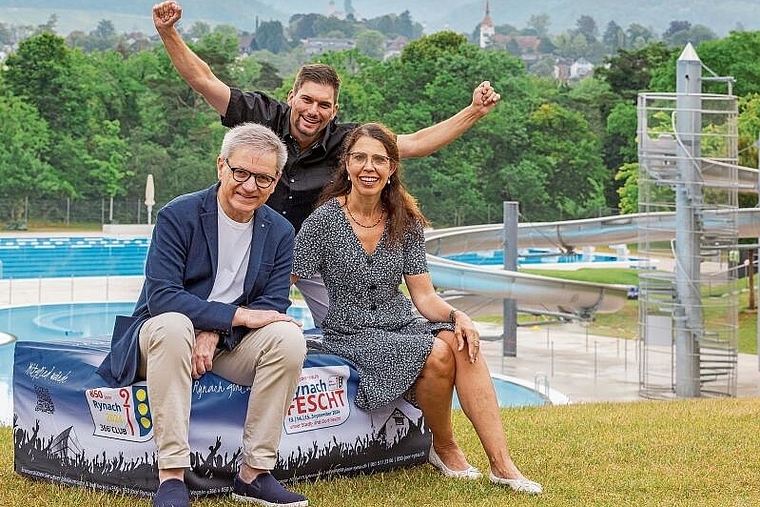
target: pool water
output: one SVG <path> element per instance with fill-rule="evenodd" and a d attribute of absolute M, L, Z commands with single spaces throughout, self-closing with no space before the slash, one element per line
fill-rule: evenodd
<path fill-rule="evenodd" d="M 491 375 L 498 404 L 501 408 L 510 407 L 518 407 L 552 405 L 561 405 L 570 403 L 570 399 L 561 393 L 548 387 L 545 383 L 540 386 L 530 385 L 528 382 L 521 379 L 500 374 L 492 373 Z M 455 393 L 453 402 L 453 406 L 456 410 L 461 408 L 458 398 Z"/>
<path fill-rule="evenodd" d="M 88 276 L 139 276 L 144 274 L 144 265 L 151 239 L 144 237 L 86 237 L 54 237 L 50 238 L 16 237 L 0 238 L 0 279 L 48 278 Z M 544 249 L 527 249 L 520 252 L 517 265 L 584 263 L 589 262 L 610 264 L 623 261 L 629 263 L 635 260 L 631 258 L 622 259 L 615 255 L 578 253 L 564 254 Z M 449 259 L 476 265 L 491 266 L 503 266 L 503 250 L 468 252 L 445 256 Z"/>
<path fill-rule="evenodd" d="M 632 258 L 623 258 L 610 254 L 600 254 L 574 253 L 564 254 L 543 249 L 528 249 L 519 253 L 517 261 L 518 266 L 533 265 L 580 263 L 604 263 L 631 262 L 637 260 Z M 504 266 L 504 253 L 502 249 L 493 251 L 467 252 L 443 256 L 447 259 L 475 265 L 490 266 Z"/>
<path fill-rule="evenodd" d="M 15 336 L 16 340 L 35 341 L 47 341 L 88 338 L 109 340 L 117 315 L 131 315 L 135 302 L 99 302 L 97 303 L 69 303 L 14 307 L 0 309 L 0 332 Z M 0 425 L 10 425 L 12 416 L 12 372 L 14 343 L 0 345 Z M 298 306 L 291 306 L 287 313 L 301 322 L 305 330 L 314 328 L 313 318 L 307 308 Z"/>
<path fill-rule="evenodd" d="M 0 278 L 9 279 L 68 277 L 85 276 L 138 276 L 144 274 L 144 266 L 150 239 L 145 237 L 128 238 L 114 237 L 57 237 L 45 238 L 23 237 L 0 238 Z"/>
<path fill-rule="evenodd" d="M 134 307 L 134 302 L 102 302 L 100 303 L 67 303 L 12 307 L 0 309 L 0 332 L 14 336 L 19 340 L 46 341 L 89 338 L 109 340 L 115 319 L 117 315 L 130 315 Z M 501 375 L 493 374 L 492 378 L 500 407 L 520 407 L 567 403 L 566 398 L 555 392 L 541 392 L 529 386 L 526 382 Z M 13 342 L 0 346 L 0 426 L 11 424 L 12 417 L 13 353 Z M 288 310 L 288 314 L 299 320 L 306 331 L 314 329 L 314 322 L 307 307 L 300 306 L 291 306 Z M 454 408 L 460 408 L 459 400 L 454 396 Z"/>

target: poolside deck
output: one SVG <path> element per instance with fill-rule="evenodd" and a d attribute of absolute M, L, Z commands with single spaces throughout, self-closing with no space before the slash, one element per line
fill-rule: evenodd
<path fill-rule="evenodd" d="M 484 337 L 482 352 L 492 372 L 519 378 L 559 391 L 575 402 L 627 401 L 643 400 L 639 395 L 639 359 L 635 341 L 590 335 L 582 324 L 570 323 L 536 328 L 518 328 L 517 357 L 503 357 L 500 326 L 479 324 Z M 52 279 L 0 280 L 0 306 L 14 306 L 44 303 L 110 301 L 136 301 L 142 285 L 142 276 L 116 277 L 77 277 Z M 757 355 L 739 354 L 737 396 L 742 397 L 760 396 L 760 374 Z"/>
<path fill-rule="evenodd" d="M 142 286 L 143 276 L 114 276 L 110 277 L 78 277 L 56 278 L 20 279 L 0 279 L 0 306 L 13 306 L 68 302 L 119 301 L 136 301 Z"/>

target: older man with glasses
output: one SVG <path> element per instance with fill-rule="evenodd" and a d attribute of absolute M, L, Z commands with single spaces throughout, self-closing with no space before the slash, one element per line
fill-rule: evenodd
<path fill-rule="evenodd" d="M 159 487 L 152 504 L 156 507 L 190 507 L 189 496 L 183 473 L 190 465 L 189 433 L 192 381 L 211 371 L 232 382 L 251 387 L 243 433 L 242 463 L 233 485 L 233 498 L 261 505 L 306 506 L 309 502 L 301 495 L 285 490 L 269 472 L 274 468 L 284 417 L 293 397 L 306 353 L 305 339 L 298 323 L 287 314 L 294 243 L 294 226 L 264 203 L 273 192 L 287 158 L 286 147 L 273 131 L 261 125 L 246 122 L 226 132 L 216 164 L 219 181 L 212 187 L 175 198 L 158 213 L 145 268 L 145 282 L 132 317 L 117 317 L 111 350 L 98 371 L 114 388 L 146 379 L 157 449 Z"/>

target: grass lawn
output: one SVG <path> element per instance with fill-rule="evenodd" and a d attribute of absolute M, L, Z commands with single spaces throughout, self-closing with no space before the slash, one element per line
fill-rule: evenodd
<path fill-rule="evenodd" d="M 760 505 L 760 433 L 757 428 L 760 398 L 738 399 L 711 399 L 588 404 L 502 409 L 502 417 L 515 461 L 524 473 L 544 485 L 545 493 L 537 497 L 524 496 L 492 485 L 485 479 L 470 482 L 443 478 L 429 464 L 382 474 L 296 483 L 293 488 L 307 496 L 314 507 L 460 506 L 623 507 L 747 507 Z M 67 506 L 150 507 L 149 499 L 117 495 L 33 481 L 13 473 L 12 429 L 4 426 L 0 432 L 0 503 L 4 507 Z M 488 465 L 475 435 L 461 411 L 454 411 L 454 422 L 458 439 L 473 465 L 487 472 Z M 193 507 L 222 507 L 238 505 L 225 496 L 193 501 Z"/>
<path fill-rule="evenodd" d="M 631 286 L 638 285 L 638 271 L 625 268 L 584 268 L 576 270 L 519 270 L 522 272 L 550 277 L 597 283 L 618 284 Z M 589 326 L 589 332 L 599 335 L 626 338 L 638 338 L 638 302 L 634 300 L 628 300 L 620 311 L 613 314 L 596 314 L 593 321 Z M 748 278 L 743 278 L 737 281 L 737 287 L 740 291 L 738 306 L 739 313 L 738 318 L 739 327 L 738 331 L 739 351 L 743 353 L 757 354 L 757 310 L 749 310 L 749 301 Z M 755 284 L 760 283 L 756 277 Z"/>

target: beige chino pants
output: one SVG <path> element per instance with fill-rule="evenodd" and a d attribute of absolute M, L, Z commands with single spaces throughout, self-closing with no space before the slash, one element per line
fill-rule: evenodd
<path fill-rule="evenodd" d="M 274 468 L 282 430 L 283 419 L 293 398 L 306 354 L 305 340 L 300 327 L 291 322 L 275 322 L 261 328 L 250 331 L 234 350 L 217 352 L 213 361 L 212 372 L 234 383 L 251 387 L 243 433 L 243 461 L 253 468 L 270 470 Z M 179 313 L 166 313 L 151 318 L 144 323 L 139 334 L 141 357 L 138 373 L 146 379 L 157 448 L 159 469 L 186 468 L 190 466 L 189 432 L 191 399 L 192 395 L 191 358 L 196 334 L 189 318 Z"/>

